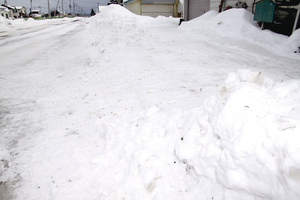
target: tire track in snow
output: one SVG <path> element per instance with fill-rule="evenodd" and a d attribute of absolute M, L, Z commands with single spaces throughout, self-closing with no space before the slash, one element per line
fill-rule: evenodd
<path fill-rule="evenodd" d="M 20 188 L 27 184 L 28 176 L 28 171 L 32 170 L 37 158 L 34 150 L 37 141 L 36 138 L 41 138 L 44 132 L 46 119 L 44 114 L 46 113 L 44 102 L 39 100 L 44 94 L 45 84 L 53 84 L 45 78 L 50 75 L 47 71 L 42 69 L 48 69 L 40 63 L 46 63 L 53 64 L 59 49 L 70 40 L 65 40 L 82 29 L 81 22 L 51 26 L 44 30 L 40 30 L 36 32 L 14 37 L 8 38 L 10 42 L 8 43 L 11 47 L 0 56 L 3 61 L 0 70 L 1 99 L 0 100 L 0 199 L 12 199 L 17 198 L 15 190 Z M 50 51 L 44 51 L 44 49 L 50 50 L 51 55 L 47 54 Z M 55 72 L 56 77 L 59 74 Z M 26 167 L 31 165 L 31 168 Z"/>

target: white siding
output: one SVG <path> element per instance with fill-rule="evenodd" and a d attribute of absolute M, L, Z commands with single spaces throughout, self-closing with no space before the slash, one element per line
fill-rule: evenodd
<path fill-rule="evenodd" d="M 140 15 L 141 14 L 140 3 L 139 1 L 136 1 L 126 4 L 125 5 L 127 9 L 133 13 L 138 14 L 136 15 Z"/>
<path fill-rule="evenodd" d="M 210 10 L 210 0 L 190 0 L 188 1 L 189 5 L 189 15 L 188 19 L 190 20 L 194 18 L 198 17 Z"/>
<path fill-rule="evenodd" d="M 160 5 L 152 4 L 142 4 L 141 7 L 141 15 L 143 15 L 155 17 L 160 16 L 158 15 L 165 16 L 173 16 L 174 5 L 172 4 L 168 5 L 164 5 L 158 4 Z"/>

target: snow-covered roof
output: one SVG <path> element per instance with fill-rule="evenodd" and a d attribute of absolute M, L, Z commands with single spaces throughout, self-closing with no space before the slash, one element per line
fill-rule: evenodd
<path fill-rule="evenodd" d="M 0 6 L 0 10 L 2 11 L 9 12 L 9 9 L 3 6 Z"/>
<path fill-rule="evenodd" d="M 24 8 L 27 9 L 23 6 L 16 6 L 16 9 L 20 9 Z"/>
<path fill-rule="evenodd" d="M 128 1 L 123 1 L 124 5 L 125 4 L 135 1 L 136 0 L 126 0 Z"/>
<path fill-rule="evenodd" d="M 10 9 L 15 9 L 15 6 L 3 5 L 2 3 L 2 6 L 7 8 Z"/>

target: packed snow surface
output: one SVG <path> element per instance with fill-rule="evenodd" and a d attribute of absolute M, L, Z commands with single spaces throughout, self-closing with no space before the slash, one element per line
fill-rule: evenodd
<path fill-rule="evenodd" d="M 144 16 L 138 16 L 119 6 L 113 5 L 101 8 L 101 12 L 89 19 L 67 19 L 38 21 L 30 20 L 11 21 L 1 18 L 0 61 L 0 199 L 190 199 L 217 200 L 300 199 L 300 56 L 296 52 L 300 45 L 299 31 L 288 37 L 260 29 L 253 20 L 253 15 L 244 9 L 232 9 L 219 14 L 213 11 L 179 26 L 179 19 L 162 17 L 153 18 Z"/>

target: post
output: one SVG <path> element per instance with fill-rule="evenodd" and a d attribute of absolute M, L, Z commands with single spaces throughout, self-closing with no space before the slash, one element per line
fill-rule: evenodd
<path fill-rule="evenodd" d="M 60 0 L 58 0 L 55 12 L 55 17 L 57 15 L 57 11 L 59 3 Z"/>
<path fill-rule="evenodd" d="M 293 32 L 296 30 L 297 24 L 299 20 L 300 8 L 299 10 L 298 8 L 297 13 L 295 17 L 295 20 L 293 28 Z"/>
<path fill-rule="evenodd" d="M 63 4 L 63 0 L 62 1 L 62 12 L 64 18 Z"/>
<path fill-rule="evenodd" d="M 188 21 L 189 19 L 189 0 L 184 0 L 184 9 L 183 13 L 184 17 L 183 16 L 184 21 Z"/>
<path fill-rule="evenodd" d="M 73 0 L 73 9 L 74 15 L 76 15 L 75 12 L 75 0 Z"/>
<path fill-rule="evenodd" d="M 50 19 L 51 19 L 51 15 L 50 6 L 49 0 L 48 1 L 48 14 Z"/>

